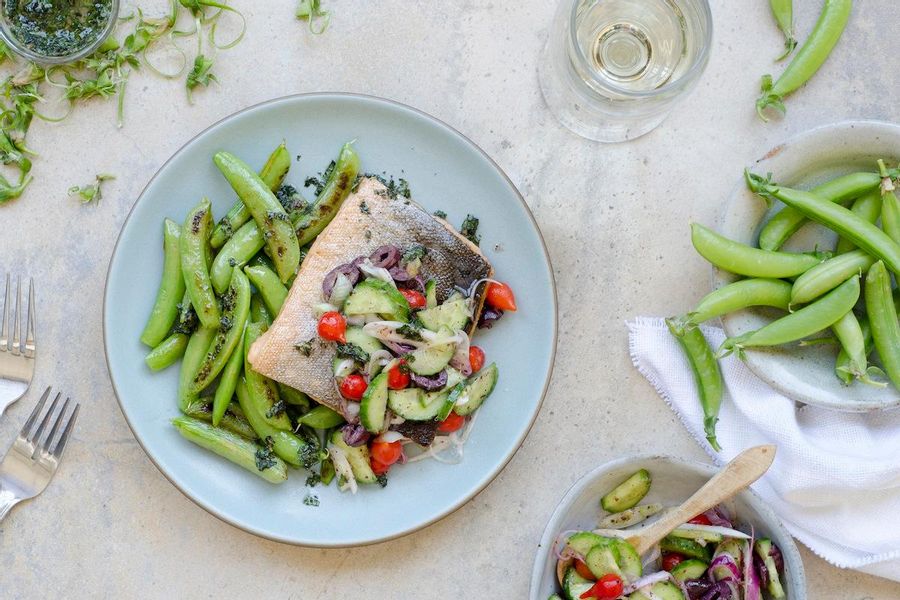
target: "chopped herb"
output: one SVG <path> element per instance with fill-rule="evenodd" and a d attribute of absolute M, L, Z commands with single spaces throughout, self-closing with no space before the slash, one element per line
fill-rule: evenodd
<path fill-rule="evenodd" d="M 296 344 L 295 347 L 302 355 L 307 357 L 311 356 L 313 339 L 312 339 Z"/>
<path fill-rule="evenodd" d="M 468 239 L 477 246 L 480 245 L 481 237 L 477 232 L 479 224 L 479 219 L 470 214 L 469 213 L 464 220 L 460 228 L 460 234 Z"/>
<path fill-rule="evenodd" d="M 93 202 L 99 202 L 102 197 L 101 184 L 105 181 L 116 178 L 112 175 L 108 174 L 96 174 L 94 183 L 82 186 L 74 186 L 68 189 L 70 195 L 79 197 L 83 204 L 87 204 Z"/>
<path fill-rule="evenodd" d="M 308 21 L 310 32 L 316 35 L 322 34 L 329 26 L 331 17 L 330 12 L 321 10 L 320 0 L 299 0 L 296 12 L 297 19 Z"/>
<path fill-rule="evenodd" d="M 285 212 L 279 211 L 268 211 L 266 214 L 266 220 L 270 222 L 279 221 L 290 222 L 290 218 Z"/>
<path fill-rule="evenodd" d="M 377 481 L 379 485 L 383 488 L 387 487 L 388 480 L 387 475 L 383 473 L 383 474 L 377 476 Z"/>
<path fill-rule="evenodd" d="M 207 87 L 210 83 L 219 81 L 210 71 L 213 65 L 213 60 L 199 53 L 195 58 L 193 66 L 189 72 L 186 79 L 186 85 L 189 100 L 192 104 L 193 100 L 192 93 L 195 88 L 200 86 Z"/>
<path fill-rule="evenodd" d="M 338 342 L 336 353 L 338 357 L 348 358 L 362 364 L 367 363 L 369 359 L 369 355 L 367 352 L 357 345 L 352 343 L 342 343 Z"/>
<path fill-rule="evenodd" d="M 285 184 L 278 189 L 275 194 L 283 208 L 289 213 L 305 209 L 308 204 L 304 198 L 299 193 L 293 185 Z"/>
<path fill-rule="evenodd" d="M 434 216 L 442 219 L 446 219 L 448 215 L 445 211 L 441 210 L 435 210 L 433 214 Z"/>
<path fill-rule="evenodd" d="M 305 442 L 298 450 L 298 457 L 302 466 L 305 468 L 309 469 L 319 461 L 319 450 L 317 440 L 313 437 L 304 435 L 303 438 Z"/>
<path fill-rule="evenodd" d="M 366 214 L 366 215 L 370 214 L 370 209 L 365 200 L 364 200 L 359 203 L 359 209 L 362 214 Z"/>
<path fill-rule="evenodd" d="M 320 173 L 317 177 L 308 177 L 304 182 L 304 187 L 314 187 L 314 192 L 317 197 L 321 194 L 324 189 L 327 182 L 334 170 L 336 165 L 335 161 L 332 160 L 324 172 Z"/>
<path fill-rule="evenodd" d="M 422 325 L 415 317 L 408 322 L 397 328 L 397 333 L 412 341 L 422 341 L 422 334 L 421 336 Z"/>
<path fill-rule="evenodd" d="M 263 441 L 263 445 L 258 448 L 255 456 L 256 466 L 259 471 L 263 471 L 276 465 L 276 459 L 273 450 L 273 439 L 270 437 L 266 437 Z"/>
<path fill-rule="evenodd" d="M 408 356 L 401 360 L 398 365 L 398 368 L 401 373 L 407 374 L 412 373 L 408 363 L 414 360 L 414 356 Z"/>
<path fill-rule="evenodd" d="M 408 199 L 412 196 L 407 180 L 400 178 L 396 180 L 392 177 L 388 178 L 383 175 L 368 173 L 362 176 L 376 179 L 386 187 L 385 191 L 378 193 L 391 199 L 396 199 L 400 197 Z"/>
<path fill-rule="evenodd" d="M 272 405 L 266 412 L 266 417 L 270 419 L 274 418 L 284 413 L 286 409 L 286 405 L 284 401 L 280 399 Z"/>
<path fill-rule="evenodd" d="M 420 244 L 414 244 L 405 250 L 402 256 L 402 262 L 408 263 L 424 257 L 428 251 L 426 247 Z"/>
<path fill-rule="evenodd" d="M 238 265 L 238 261 L 233 257 L 229 257 L 228 262 L 229 266 L 233 267 L 232 268 L 237 266 Z"/>
<path fill-rule="evenodd" d="M 322 479 L 319 473 L 314 472 L 309 475 L 306 479 L 305 484 L 308 487 L 314 487 L 320 483 Z"/>
<path fill-rule="evenodd" d="M 314 495 L 308 493 L 303 500 L 303 504 L 307 506 L 316 507 L 320 506 L 320 501 L 318 497 Z"/>

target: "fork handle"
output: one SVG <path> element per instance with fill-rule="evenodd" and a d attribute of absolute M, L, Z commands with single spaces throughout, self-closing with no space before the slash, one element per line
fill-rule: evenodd
<path fill-rule="evenodd" d="M 10 511 L 19 501 L 11 491 L 0 489 L 0 520 L 1 522 Z"/>

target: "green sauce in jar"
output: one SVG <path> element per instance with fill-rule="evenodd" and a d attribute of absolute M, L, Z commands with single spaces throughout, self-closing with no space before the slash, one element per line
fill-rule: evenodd
<path fill-rule="evenodd" d="M 111 17 L 112 0 L 2 0 L 4 15 L 9 25 L 10 33 L 23 45 L 37 54 L 50 57 L 60 57 L 73 54 L 89 46 L 97 40 L 104 30 Z"/>

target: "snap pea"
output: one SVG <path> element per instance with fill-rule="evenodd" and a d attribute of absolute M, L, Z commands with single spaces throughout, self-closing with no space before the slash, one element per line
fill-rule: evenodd
<path fill-rule="evenodd" d="M 235 267 L 228 292 L 221 298 L 224 311 L 214 338 L 208 349 L 205 359 L 199 368 L 190 388 L 190 393 L 197 393 L 206 388 L 223 369 L 231 355 L 236 349 L 243 333 L 249 313 L 251 291 L 248 279 L 240 269 Z"/>
<path fill-rule="evenodd" d="M 241 226 L 230 238 L 215 257 L 210 268 L 210 277 L 213 287 L 217 293 L 223 293 L 227 287 L 234 267 L 242 267 L 265 246 L 265 240 L 256 222 L 250 221 Z"/>
<path fill-rule="evenodd" d="M 783 73 L 774 84 L 771 75 L 765 75 L 762 81 L 761 90 L 762 94 L 756 103 L 758 115 L 766 121 L 763 110 L 771 105 L 784 114 L 785 110 L 783 98 L 807 82 L 823 64 L 840 38 L 851 12 L 852 0 L 825 0 L 823 8 L 815 27 Z"/>
<path fill-rule="evenodd" d="M 248 357 L 251 346 L 265 330 L 265 326 L 261 323 L 249 323 L 244 334 L 244 376 L 248 391 L 251 396 L 254 406 L 261 407 L 261 416 L 269 426 L 280 429 L 287 430 L 291 429 L 290 419 L 283 409 L 277 387 L 275 382 L 254 371 Z M 280 405 L 283 410 L 278 411 Z"/>
<path fill-rule="evenodd" d="M 854 201 L 850 209 L 851 211 L 870 223 L 876 223 L 881 215 L 882 209 L 882 201 L 881 190 L 876 188 Z M 851 241 L 843 237 L 839 239 L 835 249 L 835 254 L 843 254 L 856 248 L 856 245 Z"/>
<path fill-rule="evenodd" d="M 344 144 L 335 163 L 335 166 L 315 202 L 295 224 L 296 236 L 301 247 L 313 241 L 318 234 L 328 225 L 350 192 L 360 168 L 360 160 L 350 142 Z"/>
<path fill-rule="evenodd" d="M 297 270 L 300 260 L 300 249 L 295 231 L 287 213 L 270 189 L 248 165 L 229 152 L 219 151 L 214 157 L 214 162 L 252 215 L 262 234 L 281 281 L 287 281 Z"/>
<path fill-rule="evenodd" d="M 787 57 L 793 51 L 797 44 L 793 34 L 793 21 L 792 0 L 770 0 L 770 8 L 778 26 L 785 38 L 785 51 L 776 60 L 780 61 Z"/>
<path fill-rule="evenodd" d="M 166 368 L 178 360 L 184 353 L 188 343 L 189 336 L 182 333 L 175 332 L 149 352 L 145 358 L 145 362 L 150 369 L 154 371 L 158 371 Z"/>
<path fill-rule="evenodd" d="M 261 264 L 244 267 L 244 272 L 261 296 L 269 313 L 277 316 L 288 294 L 288 289 L 282 284 L 274 271 Z"/>
<path fill-rule="evenodd" d="M 308 409 L 311 402 L 307 394 L 279 382 L 277 384 L 280 398 L 289 404 L 303 408 Z"/>
<path fill-rule="evenodd" d="M 229 406 L 225 414 L 221 419 L 219 427 L 235 433 L 240 436 L 251 441 L 257 440 L 258 436 L 244 416 L 236 402 L 232 402 Z M 185 415 L 208 423 L 212 423 L 213 407 L 209 402 L 197 401 L 190 405 Z"/>
<path fill-rule="evenodd" d="M 330 459 L 326 457 L 320 463 L 320 476 L 321 482 L 324 486 L 328 486 L 333 480 L 336 474 L 334 464 Z"/>
<path fill-rule="evenodd" d="M 776 198 L 802 212 L 809 218 L 822 224 L 836 232 L 842 237 L 846 237 L 871 255 L 884 261 L 887 267 L 896 273 L 900 273 L 900 245 L 885 234 L 881 229 L 842 206 L 825 201 L 811 193 L 770 184 L 755 175 L 748 175 L 748 181 L 755 187 L 754 191 L 762 195 Z"/>
<path fill-rule="evenodd" d="M 886 374 L 896 387 L 900 390 L 900 324 L 896 308 L 891 293 L 891 280 L 883 261 L 878 261 L 870 269 L 866 277 L 865 288 L 865 295 L 866 307 L 875 346 Z"/>
<path fill-rule="evenodd" d="M 284 461 L 276 457 L 261 457 L 262 448 L 257 444 L 225 430 L 217 428 L 201 421 L 187 417 L 177 417 L 171 422 L 186 439 L 225 458 L 251 472 L 272 483 L 281 483 L 287 479 L 287 467 Z"/>
<path fill-rule="evenodd" d="M 299 419 L 298 423 L 317 429 L 323 430 L 332 428 L 345 423 L 344 417 L 335 411 L 323 405 L 320 405 L 315 407 Z"/>
<path fill-rule="evenodd" d="M 829 202 L 842 203 L 857 197 L 867 192 L 878 188 L 880 180 L 878 173 L 858 172 L 839 177 L 812 188 L 810 192 Z M 791 207 L 786 206 L 772 217 L 761 229 L 758 242 L 761 249 L 774 251 L 780 249 L 786 241 L 808 221 L 804 214 Z"/>
<path fill-rule="evenodd" d="M 272 324 L 273 320 L 272 316 L 268 311 L 262 298 L 258 293 L 254 293 L 251 298 L 250 318 L 252 321 L 265 323 L 267 326 Z"/>
<path fill-rule="evenodd" d="M 835 363 L 835 375 L 846 385 L 851 385 L 853 378 L 851 361 L 851 357 L 843 347 L 840 350 Z M 863 316 L 857 319 L 863 338 L 864 355 L 867 358 L 874 348 L 870 325 L 867 317 Z"/>
<path fill-rule="evenodd" d="M 867 373 L 867 357 L 865 337 L 860 324 L 852 309 L 832 325 L 832 330 L 840 343 L 842 352 L 846 354 L 847 362 L 839 368 L 845 369 L 848 376 L 870 382 Z"/>
<path fill-rule="evenodd" d="M 208 265 L 209 250 L 208 245 L 209 232 L 211 225 L 211 206 L 209 200 L 205 198 L 189 212 L 182 230 L 180 241 L 180 257 L 184 281 L 194 309 L 204 327 L 213 328 L 217 327 L 221 315 L 210 280 Z"/>
<path fill-rule="evenodd" d="M 239 198 L 215 227 L 210 238 L 210 243 L 213 248 L 220 248 L 232 235 L 235 231 L 252 218 L 251 213 Z M 271 154 L 259 174 L 260 178 L 269 188 L 272 192 L 276 192 L 282 184 L 291 164 L 291 157 L 283 141 Z"/>
<path fill-rule="evenodd" d="M 182 273 L 179 246 L 180 242 L 181 230 L 178 224 L 167 218 L 164 222 L 164 259 L 162 276 L 156 299 L 151 314 L 141 335 L 140 340 L 145 344 L 153 348 L 159 345 L 166 337 L 178 315 L 178 304 L 185 291 L 185 285 Z"/>
<path fill-rule="evenodd" d="M 900 202 L 894 192 L 895 187 L 883 161 L 880 158 L 878 162 L 880 174 L 883 178 L 881 186 L 882 196 L 882 226 L 886 234 L 894 241 L 900 244 Z"/>
<path fill-rule="evenodd" d="M 720 350 L 722 357 L 736 350 L 741 355 L 743 349 L 749 347 L 772 346 L 784 344 L 802 339 L 830 327 L 853 308 L 860 295 L 859 276 L 855 275 L 820 299 L 755 331 L 748 332 L 742 335 L 726 339 Z"/>
<path fill-rule="evenodd" d="M 854 250 L 822 262 L 801 275 L 795 280 L 791 289 L 790 304 L 794 305 L 807 303 L 838 286 L 854 274 L 858 275 L 866 272 L 876 260 L 863 250 Z"/>
<path fill-rule="evenodd" d="M 753 306 L 768 306 L 787 310 L 790 302 L 792 284 L 777 279 L 757 278 L 751 278 L 735 282 L 724 286 L 710 293 L 700 301 L 694 311 L 687 315 L 690 321 L 697 324 L 722 315 Z"/>
<path fill-rule="evenodd" d="M 698 391 L 700 401 L 704 416 L 704 429 L 708 442 L 715 451 L 722 451 L 716 437 L 715 429 L 721 404 L 724 388 L 721 374 L 718 363 L 714 354 L 702 332 L 698 326 L 690 323 L 686 324 L 681 320 L 670 318 L 665 321 L 671 333 L 679 343 L 690 365 Z"/>
<path fill-rule="evenodd" d="M 316 456 L 315 447 L 307 440 L 301 438 L 290 431 L 274 427 L 265 419 L 265 413 L 267 409 L 265 404 L 257 404 L 252 394 L 249 393 L 245 379 L 240 378 L 236 387 L 236 391 L 239 403 L 247 419 L 261 440 L 271 439 L 274 453 L 291 465 L 308 467 L 315 463 Z"/>
<path fill-rule="evenodd" d="M 751 277 L 772 278 L 781 278 L 799 275 L 822 261 L 814 255 L 767 251 L 745 245 L 726 238 L 699 224 L 692 222 L 692 243 L 700 255 L 716 266 L 730 272 Z"/>
<path fill-rule="evenodd" d="M 179 381 L 178 401 L 180 410 L 187 413 L 198 401 L 198 395 L 190 390 L 193 382 L 216 334 L 216 328 L 199 327 L 190 337 L 182 360 Z"/>
<path fill-rule="evenodd" d="M 242 374 L 244 363 L 243 357 L 244 339 L 242 330 L 241 336 L 236 347 L 233 350 L 223 370 L 214 396 L 213 407 L 212 421 L 214 425 L 218 426 L 222 418 L 230 405 L 238 379 Z"/>

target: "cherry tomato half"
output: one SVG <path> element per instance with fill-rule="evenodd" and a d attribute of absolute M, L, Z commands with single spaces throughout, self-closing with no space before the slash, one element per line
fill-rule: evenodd
<path fill-rule="evenodd" d="M 397 462 L 402 454 L 401 441 L 389 442 L 385 442 L 375 441 L 371 443 L 370 452 L 372 461 L 376 461 L 384 465 L 389 466 Z"/>
<path fill-rule="evenodd" d="M 486 292 L 486 302 L 492 307 L 500 310 L 513 312 L 517 309 L 514 295 L 512 289 L 506 283 L 493 282 L 489 282 Z"/>
<path fill-rule="evenodd" d="M 426 300 L 425 296 L 416 290 L 406 289 L 401 289 L 400 291 L 406 299 L 411 309 L 415 309 L 424 308 L 426 305 Z"/>
<path fill-rule="evenodd" d="M 330 311 L 323 314 L 320 318 L 318 324 L 318 332 L 319 336 L 326 340 L 346 343 L 345 333 L 346 331 L 346 322 L 344 318 L 340 313 L 334 311 Z"/>
<path fill-rule="evenodd" d="M 375 474 L 376 475 L 382 475 L 387 473 L 390 469 L 390 465 L 386 465 L 380 462 L 375 460 L 374 458 L 370 458 L 370 466 Z"/>
<path fill-rule="evenodd" d="M 439 424 L 437 431 L 444 433 L 451 433 L 460 429 L 465 422 L 465 417 L 461 416 L 454 412 L 451 412 L 446 419 Z"/>
<path fill-rule="evenodd" d="M 602 577 L 587 591 L 580 596 L 581 599 L 612 600 L 619 597 L 623 593 L 624 585 L 622 579 L 618 576 L 614 574 L 607 574 Z"/>
<path fill-rule="evenodd" d="M 408 387 L 410 380 L 409 374 L 405 372 L 405 371 L 402 365 L 404 364 L 401 360 L 400 364 L 393 366 L 388 372 L 388 388 L 395 390 L 399 390 Z"/>
<path fill-rule="evenodd" d="M 685 556 L 678 553 L 671 552 L 669 553 L 663 553 L 662 558 L 662 566 L 663 570 L 670 572 L 673 568 L 685 560 Z"/>
<path fill-rule="evenodd" d="M 584 562 L 580 560 L 576 559 L 575 562 L 575 568 L 577 572 L 580 576 L 584 578 L 592 581 L 596 580 L 596 578 Z"/>
<path fill-rule="evenodd" d="M 358 374 L 352 374 L 343 378 L 339 386 L 341 394 L 348 399 L 358 401 L 363 397 L 368 385 L 364 377 Z"/>
<path fill-rule="evenodd" d="M 472 345 L 469 349 L 469 358 L 472 371 L 477 372 L 481 370 L 484 365 L 485 359 L 485 353 L 480 347 Z"/>
<path fill-rule="evenodd" d="M 688 522 L 693 524 L 704 525 L 711 525 L 710 519 L 704 514 L 700 514 L 689 520 Z"/>

